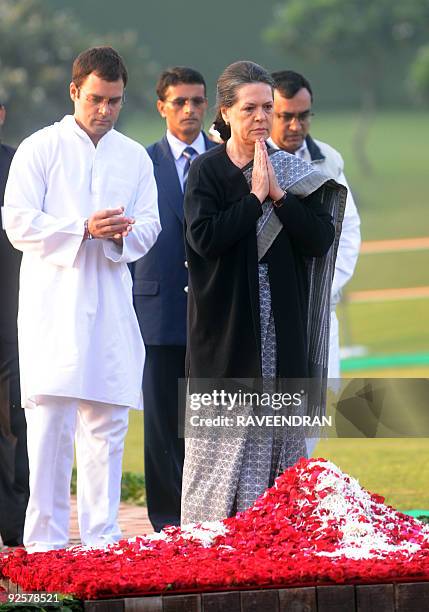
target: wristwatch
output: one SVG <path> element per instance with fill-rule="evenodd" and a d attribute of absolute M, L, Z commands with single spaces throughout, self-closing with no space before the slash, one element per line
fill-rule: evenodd
<path fill-rule="evenodd" d="M 88 225 L 89 221 L 88 219 L 85 219 L 84 224 L 84 235 L 83 239 L 86 240 L 90 240 L 94 239 L 94 237 L 89 231 Z"/>
<path fill-rule="evenodd" d="M 282 207 L 285 202 L 285 199 L 287 195 L 287 193 L 284 189 L 283 195 L 277 200 L 272 202 L 272 204 L 275 208 L 279 208 Z"/>

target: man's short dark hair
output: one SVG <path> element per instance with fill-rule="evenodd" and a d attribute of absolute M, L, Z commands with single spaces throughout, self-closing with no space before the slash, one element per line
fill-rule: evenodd
<path fill-rule="evenodd" d="M 156 86 L 156 90 L 158 97 L 161 101 L 165 101 L 165 95 L 168 87 L 184 83 L 185 84 L 200 84 L 204 86 L 204 92 L 206 95 L 206 84 L 202 74 L 192 68 L 181 66 L 176 66 L 165 70 L 161 73 Z"/>
<path fill-rule="evenodd" d="M 313 93 L 309 81 L 302 75 L 296 72 L 289 70 L 280 71 L 271 73 L 275 83 L 275 89 L 284 97 L 289 99 L 295 96 L 301 88 L 306 88 L 309 92 L 311 97 L 311 101 L 313 101 Z"/>
<path fill-rule="evenodd" d="M 95 73 L 98 77 L 106 81 L 113 82 L 122 79 L 125 87 L 128 80 L 128 74 L 124 63 L 121 57 L 116 50 L 108 46 L 100 46 L 88 49 L 79 54 L 73 62 L 72 73 L 72 80 L 77 87 L 81 86 L 85 80 L 91 73 Z"/>

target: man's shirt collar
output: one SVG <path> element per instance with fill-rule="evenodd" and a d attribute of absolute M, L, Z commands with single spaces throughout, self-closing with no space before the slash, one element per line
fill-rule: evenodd
<path fill-rule="evenodd" d="M 204 137 L 202 132 L 200 132 L 196 139 L 190 144 L 185 143 L 176 137 L 167 129 L 166 136 L 167 140 L 173 155 L 176 161 L 181 157 L 183 152 L 185 148 L 189 146 L 195 149 L 198 154 L 204 153 L 206 149 Z"/>

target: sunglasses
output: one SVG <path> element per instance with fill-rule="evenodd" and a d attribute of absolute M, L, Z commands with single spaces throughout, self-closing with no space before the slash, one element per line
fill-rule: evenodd
<path fill-rule="evenodd" d="M 178 97 L 172 100 L 165 100 L 166 103 L 170 103 L 173 107 L 177 109 L 182 108 L 188 103 L 193 106 L 197 107 L 201 107 L 205 103 L 207 99 L 201 96 L 197 96 L 193 97 Z"/>

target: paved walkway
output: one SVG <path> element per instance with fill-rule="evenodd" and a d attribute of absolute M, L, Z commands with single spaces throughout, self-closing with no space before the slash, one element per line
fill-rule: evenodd
<path fill-rule="evenodd" d="M 141 535 L 154 532 L 148 518 L 146 507 L 137 506 L 126 503 L 121 503 L 119 511 L 119 522 L 124 538 L 128 538 L 137 535 Z M 77 521 L 76 498 L 72 495 L 71 502 L 70 540 L 70 545 L 80 544 L 78 525 Z"/>
<path fill-rule="evenodd" d="M 372 302 L 393 301 L 429 298 L 429 286 L 417 286 L 419 287 L 397 288 L 392 288 L 372 290 L 363 290 L 351 292 L 347 294 L 345 301 L 352 302 Z"/>
<path fill-rule="evenodd" d="M 429 237 L 418 237 L 416 238 L 394 239 L 366 241 L 362 243 L 360 251 L 362 254 L 371 253 L 382 253 L 404 251 L 408 251 L 425 250 L 429 249 Z"/>

